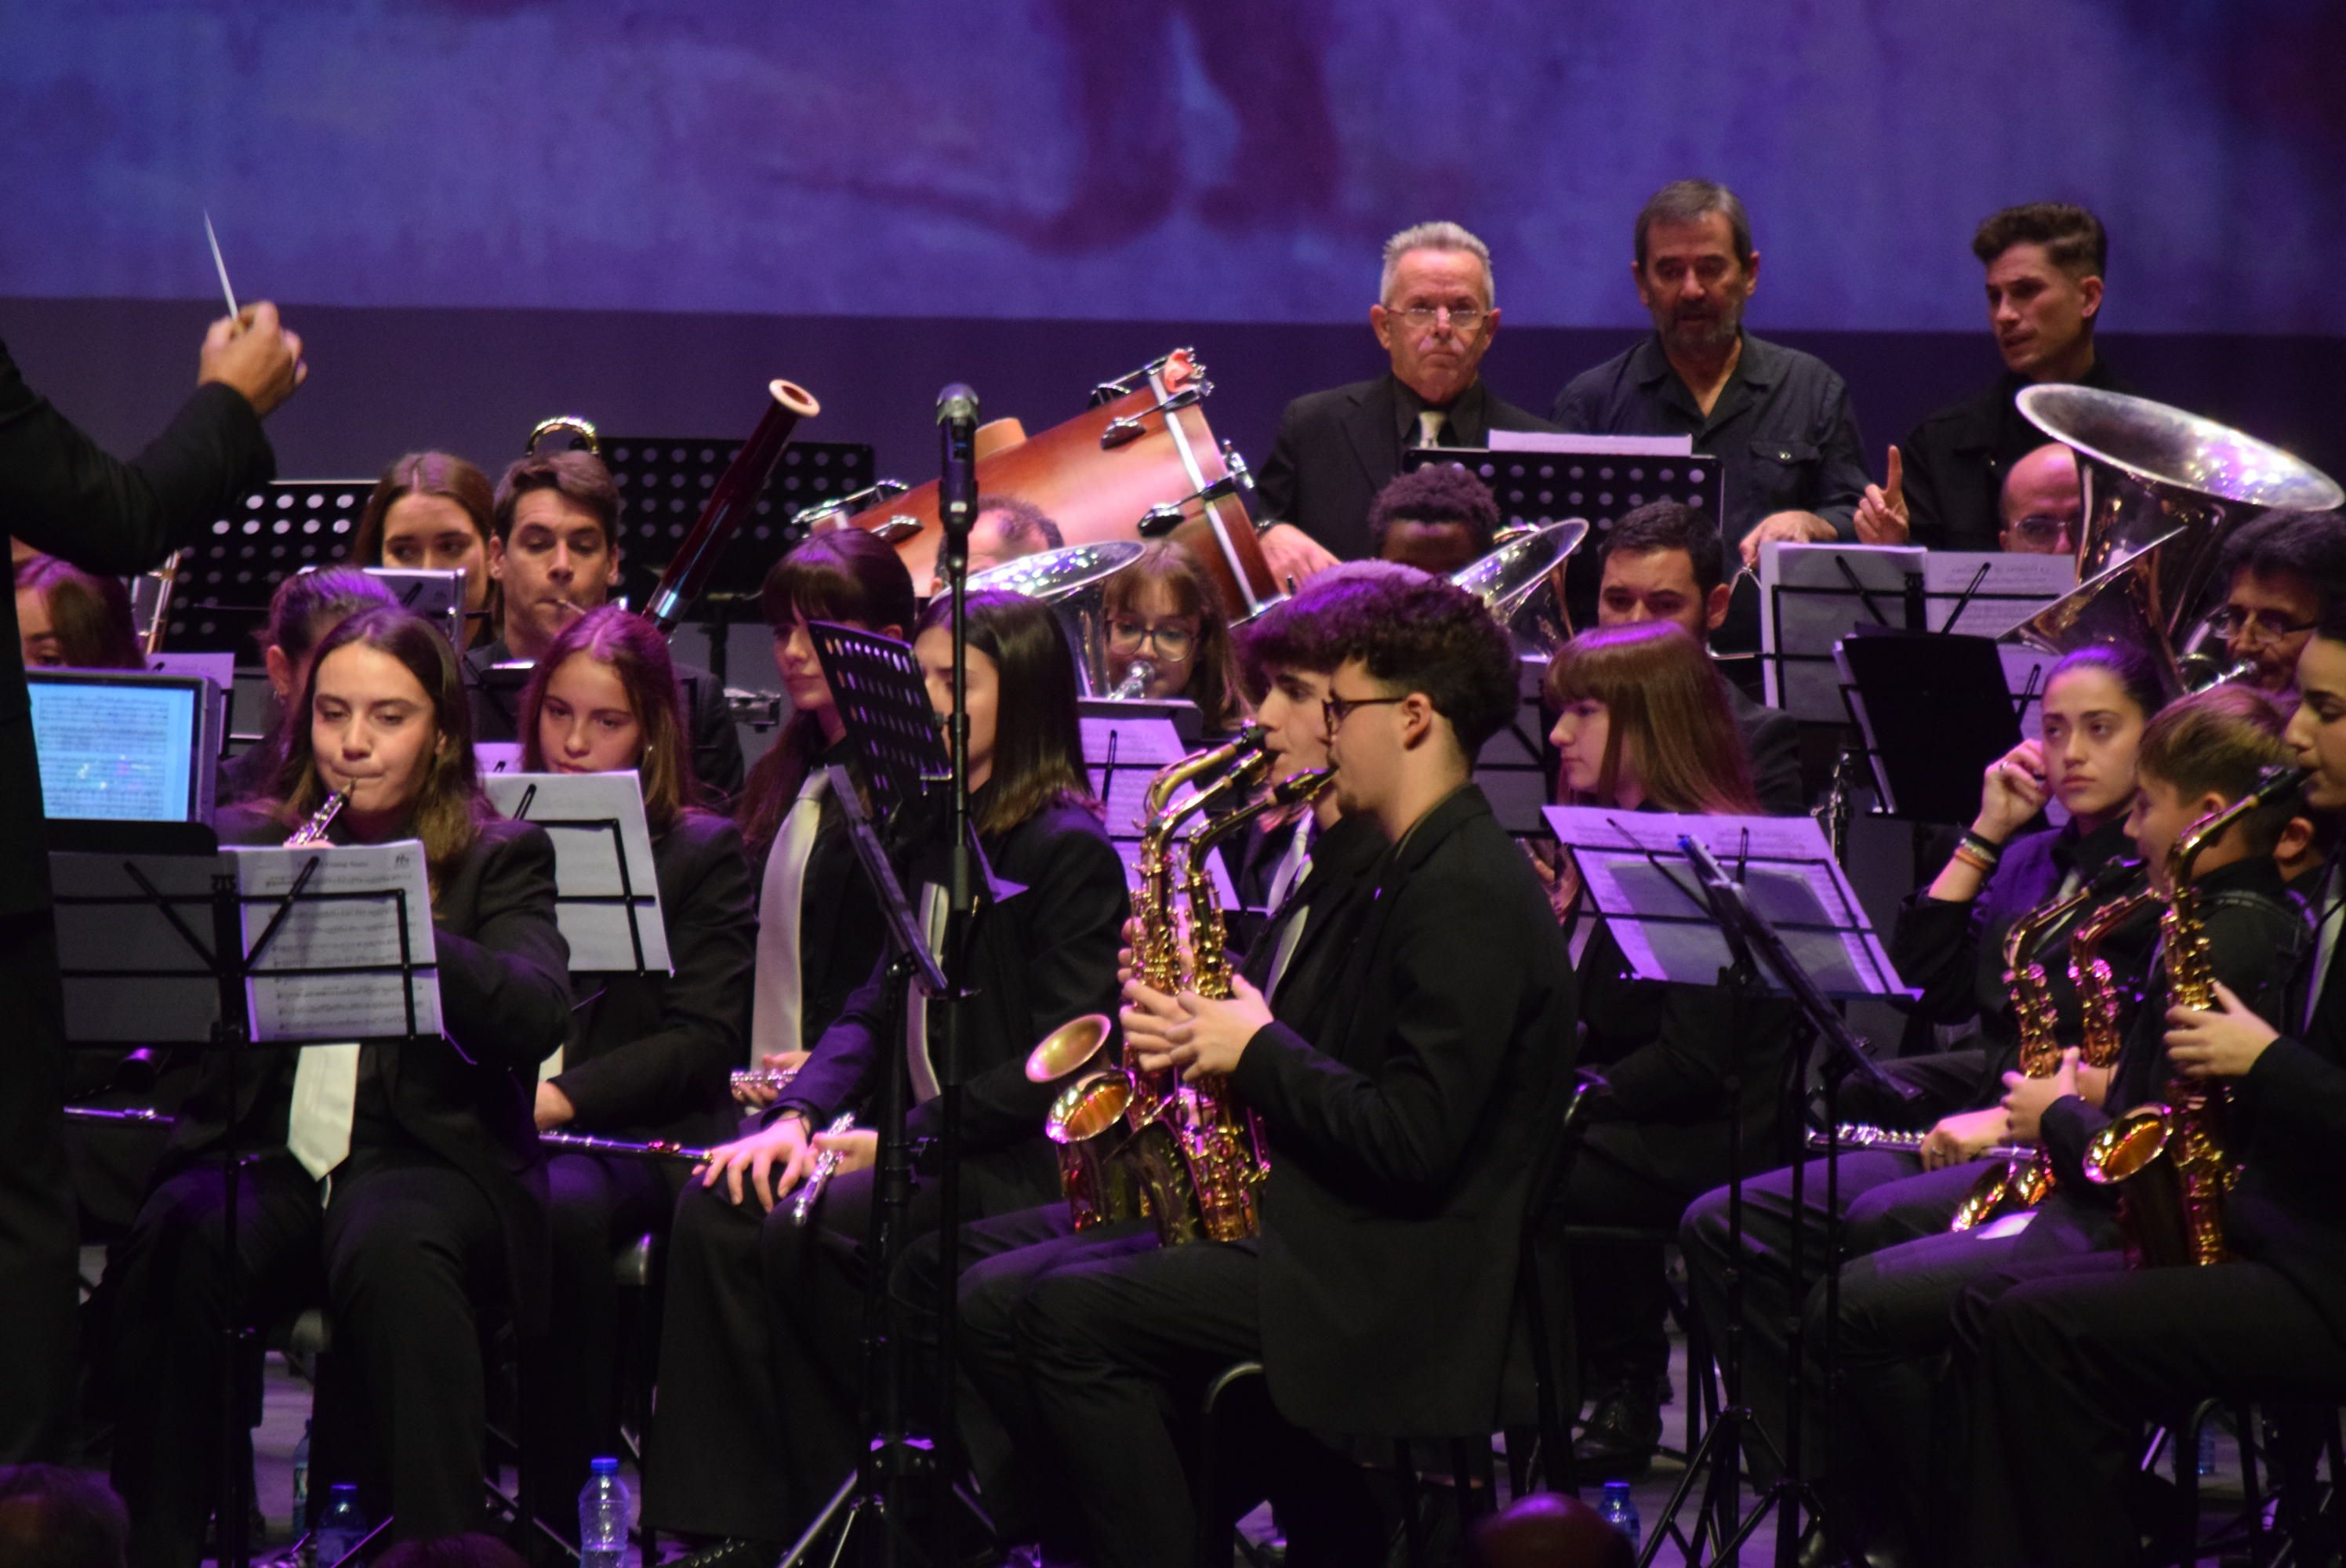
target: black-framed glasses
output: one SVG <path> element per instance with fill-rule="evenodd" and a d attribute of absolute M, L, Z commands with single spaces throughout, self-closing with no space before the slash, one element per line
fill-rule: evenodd
<path fill-rule="evenodd" d="M 1145 643 L 1150 644 L 1162 657 L 1177 663 L 1186 660 L 1197 644 L 1199 633 L 1190 626 L 1176 624 L 1150 626 L 1137 621 L 1117 619 L 1110 621 L 1107 629 L 1109 645 L 1121 650 L 1136 650 Z"/>
<path fill-rule="evenodd" d="M 1322 703 L 1326 726 L 1331 732 L 1340 727 L 1352 711 L 1363 707 L 1397 704 L 1406 701 L 1408 694 L 1393 696 L 1356 698 L 1345 698 L 1331 695 L 1324 698 Z"/>
<path fill-rule="evenodd" d="M 2229 641 L 2244 634 L 2254 639 L 2265 642 L 2277 642 L 2314 630 L 2317 623 L 2285 621 L 2268 612 L 2227 606 L 2208 616 L 2208 627 L 2218 636 Z"/>
<path fill-rule="evenodd" d="M 1444 306 L 1413 306 L 1409 307 L 1387 307 L 1388 313 L 1399 317 L 1413 328 L 1422 329 L 1435 325 L 1445 314 L 1450 325 L 1460 333 L 1470 335 L 1476 331 L 1488 312 L 1479 308 L 1460 309 Z"/>

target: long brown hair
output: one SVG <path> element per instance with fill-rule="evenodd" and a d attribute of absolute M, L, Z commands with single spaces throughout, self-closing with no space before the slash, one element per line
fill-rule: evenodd
<path fill-rule="evenodd" d="M 852 528 L 811 536 L 773 564 L 761 586 L 761 608 L 776 637 L 787 636 L 795 619 L 844 623 L 876 632 L 892 626 L 908 636 L 917 610 L 912 579 L 896 551 L 872 535 Z M 734 809 L 752 865 L 760 863 L 823 744 L 820 722 L 811 712 L 794 715 L 766 753 L 750 770 Z"/>
<path fill-rule="evenodd" d="M 137 636 L 128 593 L 118 577 L 87 573 L 56 557 L 35 554 L 18 565 L 15 572 L 15 589 L 37 593 L 47 611 L 51 631 L 66 667 L 138 670 L 147 668 L 147 659 Z"/>
<path fill-rule="evenodd" d="M 495 535 L 495 494 L 484 473 L 464 458 L 444 452 L 430 451 L 406 453 L 384 468 L 363 509 L 352 543 L 350 563 L 360 567 L 390 565 L 382 556 L 388 511 L 401 499 L 416 494 L 437 496 L 453 502 L 464 511 L 482 543 L 484 573 L 489 542 Z M 501 626 L 501 589 L 490 579 L 484 606 L 486 626 Z M 478 630 L 468 622 L 464 639 L 468 646 Z"/>
<path fill-rule="evenodd" d="M 1042 602 L 1008 591 L 981 591 L 965 597 L 969 647 L 994 663 L 998 685 L 991 774 L 974 816 L 984 836 L 1004 835 L 1051 804 L 1074 804 L 1098 814 L 1101 809 L 1089 786 L 1083 756 L 1075 664 L 1071 649 L 1054 613 Z M 950 598 L 933 599 L 920 618 L 915 636 L 950 626 Z"/>
<path fill-rule="evenodd" d="M 1580 803 L 1610 803 L 1627 757 L 1631 760 L 1647 804 L 1673 812 L 1749 815 L 1759 811 L 1743 743 L 1718 676 L 1703 647 L 1674 622 L 1650 621 L 1584 632 L 1557 651 L 1547 671 L 1545 692 L 1554 708 L 1586 699 L 1604 704 L 1608 715 L 1607 740 L 1595 799 Z"/>
<path fill-rule="evenodd" d="M 589 657 L 609 667 L 619 679 L 641 727 L 644 747 L 637 768 L 648 822 L 655 833 L 663 830 L 698 799 L 698 787 L 680 694 L 667 641 L 648 620 L 618 606 L 604 606 L 568 624 L 536 662 L 519 704 L 524 765 L 534 772 L 545 769 L 539 720 L 546 688 L 564 663 L 575 655 Z"/>
<path fill-rule="evenodd" d="M 356 644 L 372 648 L 397 660 L 416 680 L 432 704 L 435 733 L 444 744 L 435 747 L 413 807 L 410 830 L 424 846 L 435 882 L 442 869 L 469 850 L 494 810 L 480 788 L 474 748 L 470 708 L 457 657 L 443 636 L 427 622 L 401 607 L 364 609 L 342 620 L 320 641 L 310 660 L 297 718 L 287 725 L 284 750 L 270 794 L 277 801 L 276 816 L 290 829 L 304 821 L 322 803 L 327 790 L 316 767 L 312 722 L 319 671 L 336 650 Z"/>
<path fill-rule="evenodd" d="M 1238 668 L 1232 641 L 1216 591 L 1186 546 L 1165 541 L 1144 545 L 1141 555 L 1104 584 L 1101 613 L 1103 620 L 1120 613 L 1130 613 L 1148 584 L 1164 584 L 1172 596 L 1176 614 L 1192 616 L 1198 622 L 1199 633 L 1185 696 L 1198 708 L 1207 733 L 1234 729 L 1239 719 Z"/>

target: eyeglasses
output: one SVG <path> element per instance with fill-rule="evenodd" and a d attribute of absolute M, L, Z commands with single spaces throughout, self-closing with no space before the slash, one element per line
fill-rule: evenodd
<path fill-rule="evenodd" d="M 1479 308 L 1414 307 L 1386 307 L 1389 314 L 1399 317 L 1413 328 L 1421 329 L 1435 325 L 1445 315 L 1450 325 L 1460 333 L 1470 335 L 1476 331 L 1488 312 Z"/>
<path fill-rule="evenodd" d="M 2269 643 L 2275 643 L 2315 630 L 2316 622 L 2288 622 L 2259 610 L 2250 610 L 2228 606 L 2209 616 L 2208 627 L 2219 636 L 2230 640 L 2245 636 L 2251 640 Z"/>
<path fill-rule="evenodd" d="M 1356 698 L 1344 698 L 1331 695 L 1322 700 L 1326 727 L 1331 732 L 1342 724 L 1351 712 L 1363 707 L 1398 704 L 1407 700 L 1407 694 L 1394 696 Z"/>
<path fill-rule="evenodd" d="M 1198 643 L 1198 634 L 1194 628 L 1178 624 L 1149 626 L 1137 621 L 1114 620 L 1107 626 L 1109 645 L 1120 650 L 1136 650 L 1145 643 L 1151 645 L 1163 658 L 1178 663 L 1187 659 Z"/>
<path fill-rule="evenodd" d="M 2012 524 L 2013 532 L 2032 545 L 2043 546 L 2059 546 L 2069 538 L 2072 525 L 2068 519 L 2032 514 Z"/>

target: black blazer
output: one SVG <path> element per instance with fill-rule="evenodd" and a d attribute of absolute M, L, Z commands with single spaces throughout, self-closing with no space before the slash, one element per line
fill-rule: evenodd
<path fill-rule="evenodd" d="M 542 828 L 495 819 L 483 824 L 476 846 L 442 871 L 434 913 L 444 1040 L 368 1042 L 390 1115 L 403 1132 L 469 1176 L 490 1199 L 505 1233 L 514 1296 L 525 1324 L 535 1321 L 547 1269 L 543 1165 L 533 1117 L 537 1066 L 565 1038 L 570 1017 L 566 946 L 556 921 L 554 849 Z M 235 1115 L 228 1108 L 229 1054 L 209 1051 L 181 1109 L 157 1180 L 215 1150 L 231 1134 L 245 1147 L 283 1145 L 297 1051 L 264 1048 L 237 1054 Z M 223 844 L 270 844 L 283 840 L 285 826 L 260 809 L 230 806 L 218 814 Z"/>
<path fill-rule="evenodd" d="M 1098 818 L 1083 806 L 1050 805 L 984 847 L 998 879 L 1024 890 L 981 912 L 970 942 L 970 981 L 975 992 L 963 1026 L 962 1169 L 974 1212 L 991 1215 L 1053 1201 L 1060 1193 L 1056 1156 L 1042 1133 L 1051 1099 L 1070 1078 L 1036 1085 L 1025 1078 L 1024 1063 L 1032 1047 L 1058 1025 L 1091 1013 L 1116 1015 L 1120 1002 L 1115 962 L 1129 906 L 1123 866 Z M 796 1109 L 819 1128 L 844 1110 L 861 1107 L 875 1088 L 881 1051 L 903 1051 L 903 1036 L 888 1033 L 887 960 L 884 953 L 815 1045 L 788 1093 L 768 1115 Z M 937 1103 L 915 1106 L 907 1122 L 913 1137 L 929 1137 L 937 1131 Z M 942 1009 L 933 1008 L 928 1033 L 933 1051 L 944 1026 Z"/>
<path fill-rule="evenodd" d="M 653 841 L 653 854 L 674 973 L 579 976 L 573 987 L 586 998 L 578 1004 L 563 1070 L 551 1081 L 573 1102 L 576 1131 L 700 1143 L 730 1132 L 729 1072 L 745 1060 L 756 935 L 754 897 L 737 829 L 723 818 L 685 812 Z"/>
<path fill-rule="evenodd" d="M 239 495 L 274 478 L 274 457 L 254 410 L 240 393 L 218 382 L 197 388 L 165 429 L 133 463 L 123 463 L 107 454 L 26 383 L 4 344 L 0 344 L 0 533 L 96 573 L 124 575 L 150 569 L 225 513 Z M 0 846 L 0 916 L 47 908 L 49 885 L 36 765 L 13 595 L 0 609 L 0 800 L 11 801 Z"/>
<path fill-rule="evenodd" d="M 1576 989 L 1563 940 L 1534 871 L 1472 785 L 1435 809 L 1375 865 L 1375 883 L 1319 1044 L 1274 1021 L 1249 1041 L 1231 1084 L 1266 1125 L 1272 1168 L 1263 1194 L 1259 1308 L 1270 1391 L 1283 1415 L 1310 1429 L 1369 1436 L 1485 1433 L 1495 1424 L 1518 1280 L 1521 1229 L 1536 1179 L 1552 1159 L 1571 1064 Z"/>
<path fill-rule="evenodd" d="M 1390 372 L 1372 380 L 1308 394 L 1287 404 L 1274 443 L 1257 477 L 1260 493 L 1269 516 L 1295 524 L 1341 558 L 1358 559 L 1371 555 L 1366 518 L 1376 494 L 1402 470 L 1398 383 Z M 1481 444 L 1489 430 L 1552 431 L 1557 427 L 1497 397 L 1484 382 L 1483 429 L 1455 432 L 1457 444 Z"/>
<path fill-rule="evenodd" d="M 1271 911 L 1241 964 L 1240 972 L 1260 989 L 1266 984 L 1289 923 L 1300 915 L 1305 923 L 1277 988 L 1268 998 L 1277 1017 L 1308 1038 L 1320 1033 L 1320 1022 L 1331 1006 L 1349 963 L 1352 945 L 1375 890 L 1374 870 L 1387 847 L 1380 828 L 1372 819 L 1347 817 L 1320 833 L 1311 849 L 1310 869 L 1280 909 Z"/>
<path fill-rule="evenodd" d="M 1909 507 L 1912 543 L 1938 549 L 1993 552 L 2000 548 L 2002 485 L 2014 463 L 2052 439 L 2021 415 L 2014 400 L 2030 382 L 2009 372 L 1982 392 L 1925 416 L 1901 446 L 1903 496 Z M 2080 384 L 2116 392 L 2130 390 L 2098 356 Z"/>
<path fill-rule="evenodd" d="M 1748 763 L 1758 800 L 1764 812 L 1782 816 L 1799 815 L 1809 809 L 1801 769 L 1801 739 L 1798 722 L 1789 714 L 1762 705 L 1722 675 L 1719 680 L 1746 750 Z"/>
<path fill-rule="evenodd" d="M 743 754 L 723 687 L 712 673 L 678 659 L 671 663 L 688 705 L 697 782 L 716 799 L 728 801 L 740 790 L 745 775 Z M 501 636 L 464 652 L 461 660 L 474 717 L 475 740 L 507 743 L 518 739 L 516 697 L 489 691 L 481 683 L 481 675 L 495 665 L 510 661 L 514 657 Z"/>

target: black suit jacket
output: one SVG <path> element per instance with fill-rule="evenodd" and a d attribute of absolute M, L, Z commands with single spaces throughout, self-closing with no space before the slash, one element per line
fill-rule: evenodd
<path fill-rule="evenodd" d="M 1263 1357 L 1273 1400 L 1289 1419 L 1314 1430 L 1369 1436 L 1485 1433 L 1497 1420 L 1526 1205 L 1552 1157 L 1572 1058 L 1576 989 L 1563 940 L 1535 874 L 1477 789 L 1468 785 L 1435 809 L 1378 862 L 1367 908 L 1318 1044 L 1275 1021 L 1250 1040 L 1231 1081 L 1239 1096 L 1262 1117 L 1272 1166 L 1263 1195 L 1259 1288 Z"/>
<path fill-rule="evenodd" d="M 1024 1076 L 1025 1058 L 1044 1035 L 1072 1019 L 1096 1013 L 1115 1017 L 1120 1001 L 1115 964 L 1130 904 L 1122 863 L 1097 817 L 1083 807 L 1057 802 L 984 845 L 997 878 L 1023 890 L 981 912 L 970 942 L 969 978 L 975 992 L 963 1025 L 962 1169 L 974 1212 L 994 1214 L 1050 1202 L 1059 1195 L 1058 1166 L 1042 1126 L 1052 1098 L 1072 1077 L 1036 1085 Z M 868 1099 L 876 1085 L 882 1051 L 903 1052 L 903 1035 L 890 1033 L 887 962 L 884 954 L 818 1042 L 787 1094 L 769 1115 L 797 1109 L 816 1127 Z M 937 1132 L 937 1101 L 916 1106 L 907 1121 L 913 1137 L 928 1137 Z M 933 1052 L 945 1026 L 942 1008 L 932 1007 L 928 1036 Z"/>
<path fill-rule="evenodd" d="M 547 1268 L 543 1164 L 532 1115 L 538 1064 L 562 1043 L 569 1026 L 568 951 L 556 921 L 554 850 L 544 830 L 531 823 L 485 821 L 474 848 L 442 871 L 433 917 L 445 1039 L 368 1042 L 388 1113 L 402 1133 L 465 1173 L 487 1196 L 505 1232 L 514 1299 L 525 1323 L 535 1322 Z M 264 1047 L 234 1054 L 235 1113 L 229 1108 L 230 1053 L 209 1051 L 183 1105 L 157 1180 L 215 1150 L 232 1135 L 239 1146 L 265 1149 L 284 1145 L 297 1050 Z M 222 844 L 271 844 L 286 837 L 285 827 L 259 808 L 231 807 L 221 809 L 217 825 Z"/>
<path fill-rule="evenodd" d="M 1260 496 L 1270 517 L 1293 523 L 1341 558 L 1358 559 L 1371 555 L 1367 514 L 1376 494 L 1402 471 L 1398 382 L 1389 374 L 1297 398 L 1286 406 L 1275 442 L 1257 477 Z M 1483 428 L 1453 432 L 1453 445 L 1481 445 L 1491 430 L 1550 432 L 1556 427 L 1491 393 L 1484 384 Z"/>
<path fill-rule="evenodd" d="M 741 788 L 746 770 L 738 734 L 722 686 L 712 673 L 678 659 L 672 667 L 688 702 L 697 782 L 717 801 L 729 800 Z M 486 690 L 479 680 L 484 671 L 515 657 L 501 637 L 464 652 L 462 662 L 474 716 L 475 740 L 507 743 L 519 738 L 515 698 Z"/>
<path fill-rule="evenodd" d="M 122 575 L 150 569 L 225 513 L 239 495 L 274 478 L 274 458 L 257 415 L 240 393 L 218 383 L 199 387 L 138 459 L 127 464 L 108 456 L 26 383 L 5 346 L 0 344 L 0 533 L 92 572 Z M 0 838 L 0 916 L 47 908 L 49 894 L 46 846 L 38 810 L 39 787 L 13 595 L 0 611 L 0 800 L 7 800 L 5 838 Z"/>
<path fill-rule="evenodd" d="M 1915 426 L 1901 448 L 1903 494 L 1909 508 L 1912 543 L 1941 550 L 1994 551 L 2000 548 L 2002 485 L 2012 466 L 2028 453 L 2053 440 L 2019 412 L 2014 399 L 2030 382 L 2008 372 L 1982 392 L 1930 414 Z M 2129 390 L 2098 356 L 2079 384 L 2116 392 Z"/>
<path fill-rule="evenodd" d="M 1800 725 L 1790 715 L 1759 703 L 1722 674 L 1720 683 L 1744 745 L 1754 788 L 1761 809 L 1772 815 L 1796 816 L 1809 809 L 1801 772 Z"/>
<path fill-rule="evenodd" d="M 1349 963 L 1352 945 L 1375 890 L 1372 871 L 1387 845 L 1372 818 L 1343 818 L 1317 836 L 1311 851 L 1311 867 L 1279 910 L 1270 911 L 1239 970 L 1259 989 L 1266 988 L 1290 921 L 1301 917 L 1303 925 L 1276 989 L 1266 993 L 1276 1016 L 1308 1037 L 1318 1031 L 1319 1021 L 1331 1006 Z"/>
<path fill-rule="evenodd" d="M 575 1013 L 576 1030 L 566 1050 L 564 1070 L 551 1080 L 576 1106 L 576 1131 L 699 1143 L 725 1136 L 730 1129 L 729 1074 L 745 1060 L 756 935 L 754 898 L 738 830 L 728 820 L 687 812 L 653 841 L 653 854 L 673 973 L 579 976 L 574 988 L 586 995 Z"/>

